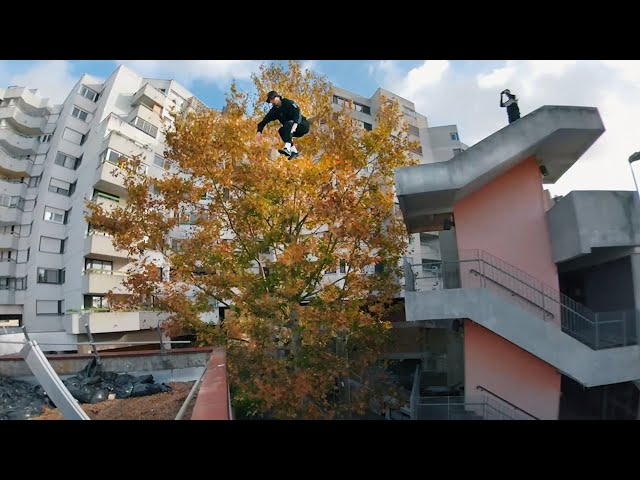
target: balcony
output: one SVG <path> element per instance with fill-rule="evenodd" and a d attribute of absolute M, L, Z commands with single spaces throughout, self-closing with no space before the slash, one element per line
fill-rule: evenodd
<path fill-rule="evenodd" d="M 5 99 L 14 98 L 18 98 L 32 109 L 36 110 L 43 109 L 41 110 L 44 114 L 44 110 L 49 104 L 49 99 L 41 97 L 38 93 L 33 93 L 38 91 L 24 87 L 9 87 L 5 90 L 4 97 Z"/>
<path fill-rule="evenodd" d="M 19 240 L 20 239 L 19 235 L 8 233 L 0 234 L 0 249 L 5 250 L 9 249 L 14 250 L 18 250 Z"/>
<path fill-rule="evenodd" d="M 132 110 L 128 116 L 129 121 L 132 122 L 137 117 L 138 117 L 148 122 L 158 128 L 158 130 L 161 130 L 163 126 L 163 122 L 160 113 L 151 110 L 144 105 L 140 105 L 133 110 Z"/>
<path fill-rule="evenodd" d="M 82 284 L 83 294 L 105 294 L 110 291 L 119 294 L 124 294 L 131 293 L 121 284 L 127 277 L 128 275 L 116 273 L 110 270 L 88 270 L 83 273 Z"/>
<path fill-rule="evenodd" d="M 133 98 L 132 103 L 133 106 L 139 105 L 141 104 L 146 106 L 152 110 L 156 105 L 163 109 L 165 105 L 166 99 L 164 94 L 149 84 L 147 83 L 141 88 L 140 88 Z"/>
<path fill-rule="evenodd" d="M 94 185 L 96 189 L 118 196 L 122 198 L 126 197 L 127 191 L 124 185 L 124 172 L 117 166 L 109 162 L 104 162 L 98 169 L 96 173 L 96 177 Z M 118 176 L 114 175 L 114 171 L 118 173 Z"/>
<path fill-rule="evenodd" d="M 103 312 L 91 311 L 90 312 L 68 313 L 64 319 L 64 326 L 67 333 L 74 334 L 86 334 L 85 324 L 88 324 L 92 334 L 102 333 L 123 332 L 145 330 L 157 328 L 159 322 L 164 321 L 168 316 L 168 314 L 155 311 L 111 312 L 107 311 Z"/>
<path fill-rule="evenodd" d="M 0 224 L 4 225 L 21 224 L 22 222 L 23 210 L 15 207 L 8 207 L 0 206 Z"/>
<path fill-rule="evenodd" d="M 97 259 L 110 260 L 128 258 L 127 250 L 116 250 L 113 246 L 111 239 L 107 236 L 95 233 L 86 237 L 85 236 L 84 251 L 84 256 L 90 256 Z"/>
<path fill-rule="evenodd" d="M 35 115 L 31 115 L 22 111 L 19 106 L 13 105 L 6 107 L 0 107 L 0 120 L 6 119 L 17 131 L 23 134 L 31 136 L 36 136 L 44 134 L 45 128 L 47 124 L 47 118 L 42 116 Z"/>
<path fill-rule="evenodd" d="M 0 277 L 16 277 L 17 264 L 14 258 L 13 260 L 9 261 L 4 260 L 0 261 Z M 18 252 L 14 252 L 15 255 Z M 24 271 L 24 266 L 23 269 Z"/>
<path fill-rule="evenodd" d="M 27 137 L 16 132 L 11 128 L 2 128 L 0 131 L 0 144 L 11 153 L 17 156 L 28 155 L 34 155 L 38 152 L 39 142 L 38 137 Z"/>
<path fill-rule="evenodd" d="M 33 160 L 24 158 L 19 158 L 12 156 L 8 153 L 0 150 L 0 174 L 7 176 L 14 176 L 18 177 L 25 176 L 31 176 L 34 164 Z"/>
<path fill-rule="evenodd" d="M 4 289 L 0 289 L 0 304 L 5 305 L 25 305 L 25 290 Z"/>
<path fill-rule="evenodd" d="M 24 198 L 26 197 L 28 186 L 25 182 L 21 181 L 18 179 L 12 179 L 0 178 L 0 195 L 17 196 Z"/>

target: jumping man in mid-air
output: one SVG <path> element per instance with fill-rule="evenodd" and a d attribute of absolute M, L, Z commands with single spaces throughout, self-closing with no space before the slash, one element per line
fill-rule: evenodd
<path fill-rule="evenodd" d="M 257 126 L 257 142 L 261 140 L 262 131 L 267 124 L 278 119 L 282 125 L 278 131 L 282 139 L 285 143 L 284 147 L 278 150 L 282 154 L 287 156 L 292 159 L 299 154 L 296 148 L 293 144 L 293 137 L 301 137 L 308 133 L 310 129 L 308 121 L 301 113 L 300 109 L 296 102 L 290 99 L 284 98 L 275 91 L 270 91 L 267 96 L 266 103 L 273 105 L 269 111 Z"/>

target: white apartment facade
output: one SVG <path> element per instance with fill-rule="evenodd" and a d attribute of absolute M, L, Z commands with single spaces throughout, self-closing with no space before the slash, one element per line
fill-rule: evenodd
<path fill-rule="evenodd" d="M 201 103 L 186 89 L 175 81 L 144 78 L 121 65 L 103 82 L 88 75 L 82 76 L 62 105 L 53 105 L 34 90 L 21 87 L 0 88 L 0 327 L 21 325 L 48 351 L 87 351 L 88 347 L 75 345 L 88 339 L 86 324 L 97 342 L 142 342 L 159 340 L 157 325 L 167 316 L 154 311 L 110 312 L 104 296 L 109 290 L 126 295 L 121 283 L 130 264 L 126 252 L 116 250 L 108 237 L 92 230 L 84 218 L 86 213 L 85 199 L 107 204 L 127 201 L 122 177 L 113 176 L 114 162 L 121 156 L 143 155 L 142 167 L 149 176 L 160 177 L 165 172 L 163 128 L 171 124 L 170 112 L 173 108 L 184 109 Z M 411 132 L 422 145 L 415 153 L 422 162 L 444 161 L 454 155 L 456 148 L 467 148 L 459 140 L 456 126 L 429 127 L 426 117 L 416 112 L 414 103 L 379 88 L 370 99 L 336 88 L 332 99 L 337 109 L 347 100 L 352 100 L 354 118 L 360 120 L 364 129 L 372 129 L 382 96 L 398 100 L 402 106 Z M 417 263 L 422 259 L 438 259 L 437 237 L 416 233 L 412 238 L 410 254 Z M 216 321 L 219 313 L 215 311 L 205 320 Z"/>
<path fill-rule="evenodd" d="M 87 340 L 85 323 L 97 341 L 158 341 L 157 324 L 165 316 L 153 311 L 109 312 L 104 295 L 113 288 L 116 293 L 126 294 L 121 284 L 129 264 L 126 252 L 115 250 L 109 238 L 91 230 L 84 218 L 87 211 L 83 201 L 92 200 L 106 204 L 127 201 L 122 179 L 111 174 L 116 167 L 113 163 L 121 156 L 144 155 L 143 167 L 149 175 L 161 177 L 165 169 L 163 127 L 171 122 L 168 112 L 174 107 L 186 108 L 194 95 L 173 80 L 145 79 L 121 65 L 104 83 L 88 75 L 81 78 L 62 105 L 53 105 L 34 90 L 15 87 L 0 89 L 0 326 L 24 325 L 28 333 L 50 351 L 75 351 L 74 343 Z"/>
<path fill-rule="evenodd" d="M 415 103 L 382 88 L 378 88 L 370 98 L 362 96 L 340 88 L 334 88 L 332 101 L 336 109 L 346 106 L 351 109 L 351 116 L 360 122 L 363 129 L 370 130 L 376 125 L 376 115 L 384 98 L 396 101 L 400 104 L 412 141 L 420 141 L 420 147 L 413 153 L 420 163 L 429 163 L 446 161 L 469 147 L 461 142 L 457 126 L 453 125 L 430 127 L 427 118 L 415 110 Z M 438 232 L 425 232 L 418 234 L 412 234 L 406 259 L 412 264 L 423 264 L 425 269 L 429 263 L 440 260 Z"/>

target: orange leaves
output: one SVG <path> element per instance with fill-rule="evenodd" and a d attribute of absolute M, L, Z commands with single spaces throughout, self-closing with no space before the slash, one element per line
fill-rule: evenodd
<path fill-rule="evenodd" d="M 300 62 L 289 62 L 287 69 L 279 65 L 264 66 L 253 78 L 257 97 L 232 84 L 223 113 L 207 110 L 175 118 L 175 131 L 167 133 L 165 157 L 171 167 L 162 178 L 151 179 L 138 172 L 135 159 L 122 167 L 128 198 L 110 213 L 98 205 L 89 205 L 88 219 L 93 227 L 111 234 L 115 244 L 138 256 L 141 248 L 156 250 L 167 263 L 168 274 L 160 281 L 152 269 L 144 268 L 130 278 L 130 286 L 137 294 L 127 299 L 128 307 L 152 295 L 159 297 L 156 305 L 171 313 L 172 332 L 195 331 L 200 342 L 219 342 L 222 335 L 235 339 L 228 342 L 231 382 L 238 398 L 278 418 L 332 418 L 342 407 L 334 388 L 347 370 L 363 371 L 376 359 L 386 331 L 382 316 L 398 288 L 393 276 L 406 244 L 406 230 L 393 214 L 393 169 L 410 163 L 407 138 L 390 134 L 401 130 L 398 107 L 382 105 L 372 131 L 361 130 L 343 111 L 333 112 L 332 88 L 325 78 L 301 69 Z M 282 144 L 274 123 L 265 128 L 261 146 L 255 143 L 256 125 L 265 112 L 264 97 L 270 89 L 298 102 L 305 117 L 314 117 L 310 133 L 295 143 L 302 155 L 292 161 L 272 149 Z M 221 326 L 201 323 L 198 316 L 221 305 L 232 305 L 234 310 Z M 385 274 L 373 274 L 369 269 L 377 261 L 385 262 Z M 336 336 L 349 339 L 347 347 L 336 351 Z"/>

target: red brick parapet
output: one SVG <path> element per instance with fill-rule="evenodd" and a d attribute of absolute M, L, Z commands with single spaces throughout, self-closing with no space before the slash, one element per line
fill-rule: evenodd
<path fill-rule="evenodd" d="M 232 420 L 231 415 L 229 391 L 229 386 L 227 377 L 226 358 L 226 350 L 223 348 L 214 348 L 211 354 L 207 368 L 203 378 L 195 401 L 195 405 L 191 416 L 191 420 Z"/>

